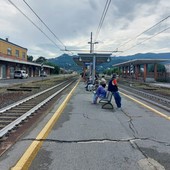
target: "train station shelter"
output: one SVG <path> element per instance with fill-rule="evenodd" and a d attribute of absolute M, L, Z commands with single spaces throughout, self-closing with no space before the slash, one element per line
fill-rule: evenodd
<path fill-rule="evenodd" d="M 170 62 L 170 59 L 135 59 L 133 60 L 132 60 L 113 65 L 113 67 L 118 67 L 119 71 L 122 75 L 122 77 L 126 78 L 130 78 L 143 81 L 146 82 L 152 81 L 156 81 L 158 77 L 162 76 L 166 77 L 165 73 L 159 73 L 157 70 L 158 64 L 162 64 L 166 62 Z M 149 69 L 148 69 L 150 65 L 153 65 L 153 71 L 149 71 Z"/>
<path fill-rule="evenodd" d="M 96 69 L 96 65 L 102 64 L 103 63 L 110 62 L 111 60 L 111 53 L 107 54 L 109 53 L 78 53 L 78 56 L 74 57 L 73 59 L 77 65 L 82 66 L 83 70 L 83 78 L 85 78 L 85 75 L 88 71 L 90 76 L 91 75 L 92 75 L 92 79 L 94 84 Z"/>

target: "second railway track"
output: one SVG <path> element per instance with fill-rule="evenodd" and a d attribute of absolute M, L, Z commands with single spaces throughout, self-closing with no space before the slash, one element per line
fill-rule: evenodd
<path fill-rule="evenodd" d="M 0 109 L 0 138 L 1 138 L 7 134 L 13 129 L 14 129 L 25 120 L 43 106 L 53 98 L 57 95 L 58 95 L 64 90 L 70 86 L 74 81 L 75 83 L 75 78 L 74 78 L 66 81 L 64 81 L 56 85 L 38 93 L 28 97 L 10 105 L 4 108 Z"/>
<path fill-rule="evenodd" d="M 166 110 L 170 112 L 170 101 L 166 95 L 165 98 L 162 94 L 161 96 L 156 94 L 156 93 L 154 94 L 150 92 L 150 93 L 145 91 L 141 89 L 136 89 L 133 87 L 129 87 L 125 85 L 120 84 L 119 87 L 120 85 L 120 89 L 123 93 L 124 92 L 128 94 L 130 93 L 136 97 L 137 97 L 148 102 L 157 106 Z"/>

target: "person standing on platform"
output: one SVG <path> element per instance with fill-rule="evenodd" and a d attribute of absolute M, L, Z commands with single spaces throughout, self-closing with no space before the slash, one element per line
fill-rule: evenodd
<path fill-rule="evenodd" d="M 117 106 L 117 107 L 120 111 L 121 107 L 121 97 L 118 90 L 118 86 L 116 78 L 116 74 L 113 74 L 112 77 L 113 78 L 109 81 L 108 86 L 108 91 L 111 91 L 113 96 L 114 96 L 115 102 Z"/>

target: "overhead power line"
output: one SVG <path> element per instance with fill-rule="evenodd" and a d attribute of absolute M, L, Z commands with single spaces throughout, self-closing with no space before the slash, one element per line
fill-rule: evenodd
<path fill-rule="evenodd" d="M 143 34 L 147 32 L 157 26 L 161 23 L 166 20 L 170 17 L 170 15 L 166 17 L 152 26 L 145 30 L 144 31 L 133 38 L 126 42 L 117 47 L 118 48 L 119 48 L 125 45 L 134 40 Z M 129 49 L 131 49 L 130 47 Z M 141 44 L 141 43 L 140 42 L 140 44 Z M 136 45 L 135 44 L 135 46 L 136 46 Z M 134 47 L 134 46 L 133 45 L 133 47 Z"/>
<path fill-rule="evenodd" d="M 10 0 L 8 0 L 14 7 L 28 19 L 34 26 L 48 38 L 56 47 L 57 45 L 57 49 L 58 47 L 61 51 L 62 50 L 49 36 L 39 27 L 28 17 L 25 13 L 21 10 Z"/>
<path fill-rule="evenodd" d="M 71 52 L 76 51 L 82 51 L 89 52 L 89 50 L 85 49 L 70 49 L 72 50 L 67 49 L 65 50 L 60 50 L 63 51 L 73 51 Z M 95 50 L 95 52 L 112 52 L 114 51 L 104 50 Z M 117 52 L 116 50 L 115 52 Z M 120 50 L 119 52 L 121 52 Z"/>
<path fill-rule="evenodd" d="M 64 47 L 66 50 L 66 47 L 63 43 L 55 34 L 47 25 L 38 15 L 32 8 L 25 0 L 23 0 L 24 2 L 29 8 L 37 17 L 45 26 L 54 36 Z"/>
<path fill-rule="evenodd" d="M 98 27 L 96 33 L 95 38 L 95 42 L 97 39 L 102 26 L 107 12 L 111 2 L 111 0 L 107 0 L 102 14 Z"/>
<path fill-rule="evenodd" d="M 124 52 L 129 50 L 141 44 L 146 41 L 151 39 L 160 34 L 163 32 L 168 31 L 166 30 L 170 29 L 170 27 L 168 27 L 163 30 L 150 37 L 135 45 L 123 51 Z"/>

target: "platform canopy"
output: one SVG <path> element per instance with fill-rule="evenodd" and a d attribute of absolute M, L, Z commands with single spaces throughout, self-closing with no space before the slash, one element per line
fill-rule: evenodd
<path fill-rule="evenodd" d="M 136 65 L 149 64 L 154 64 L 164 62 L 170 61 L 170 59 L 133 59 L 135 60 L 131 60 L 117 64 L 114 64 L 113 67 L 119 67 L 132 65 Z"/>
<path fill-rule="evenodd" d="M 82 66 L 87 63 L 93 63 L 93 59 L 95 55 L 96 66 L 97 65 L 103 63 L 110 62 L 111 58 L 111 53 L 107 54 L 109 53 L 105 54 L 107 53 L 78 53 L 78 56 L 74 57 L 73 58 L 73 59 L 77 65 Z"/>

